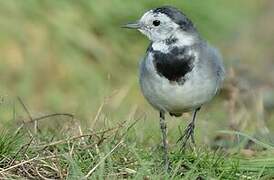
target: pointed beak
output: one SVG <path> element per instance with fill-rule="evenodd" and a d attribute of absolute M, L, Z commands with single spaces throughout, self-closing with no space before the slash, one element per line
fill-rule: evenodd
<path fill-rule="evenodd" d="M 141 24 L 137 21 L 138 22 L 129 23 L 122 26 L 122 28 L 134 29 L 138 29 L 141 28 Z"/>

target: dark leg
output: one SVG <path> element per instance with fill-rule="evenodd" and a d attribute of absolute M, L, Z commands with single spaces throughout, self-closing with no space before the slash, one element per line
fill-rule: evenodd
<path fill-rule="evenodd" d="M 194 110 L 191 122 L 189 124 L 186 128 L 183 135 L 179 138 L 177 142 L 182 141 L 182 148 L 184 148 L 185 147 L 187 142 L 190 137 L 193 144 L 195 144 L 194 134 L 195 124 L 195 122 L 197 112 L 201 109 L 199 108 L 198 108 Z"/>
<path fill-rule="evenodd" d="M 168 152 L 167 137 L 167 126 L 165 120 L 165 113 L 162 111 L 160 111 L 160 126 L 162 133 L 162 139 L 164 151 L 164 158 L 165 168 L 167 171 L 169 166 L 168 157 Z"/>

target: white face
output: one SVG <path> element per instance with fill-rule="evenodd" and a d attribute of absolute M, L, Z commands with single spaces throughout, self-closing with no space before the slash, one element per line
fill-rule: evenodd
<path fill-rule="evenodd" d="M 139 21 L 139 22 L 141 26 L 139 29 L 140 32 L 147 36 L 150 40 L 155 42 L 157 41 L 161 41 L 167 39 L 173 35 L 179 29 L 179 25 L 173 22 L 169 17 L 164 14 L 160 13 L 153 13 L 152 9 L 151 11 L 146 12 L 141 18 Z"/>

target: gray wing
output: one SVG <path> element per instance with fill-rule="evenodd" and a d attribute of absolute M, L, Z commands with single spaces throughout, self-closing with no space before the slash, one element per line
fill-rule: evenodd
<path fill-rule="evenodd" d="M 225 76 L 225 71 L 222 57 L 220 52 L 215 48 L 207 44 L 205 45 L 204 45 L 200 53 L 201 63 L 203 63 L 205 68 L 204 70 L 211 73 L 211 78 L 216 80 L 217 85 L 216 89 L 216 93 L 219 90 L 223 83 Z"/>
<path fill-rule="evenodd" d="M 220 82 L 220 84 L 222 84 L 224 80 L 225 76 L 225 71 L 223 62 L 223 58 L 222 58 L 221 54 L 216 48 L 210 47 L 211 51 L 213 55 L 212 60 L 212 65 L 213 67 L 216 71 L 218 78 Z"/>

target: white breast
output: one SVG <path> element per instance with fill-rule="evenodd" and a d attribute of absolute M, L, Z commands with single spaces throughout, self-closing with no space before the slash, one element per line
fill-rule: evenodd
<path fill-rule="evenodd" d="M 203 71 L 204 66 L 197 66 L 198 54 L 194 54 L 195 56 L 194 67 L 191 72 L 186 75 L 186 81 L 181 85 L 175 82 L 171 82 L 167 79 L 163 77 L 159 76 L 154 67 L 152 55 L 148 54 L 147 58 L 141 63 L 140 70 L 140 81 L 141 89 L 145 97 L 153 107 L 159 110 L 163 110 L 174 113 L 177 112 L 179 113 L 188 111 L 198 107 L 210 100 L 215 95 L 218 84 L 216 79 L 212 78 L 210 74 L 204 73 L 207 71 Z"/>

